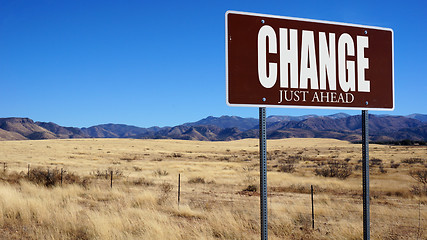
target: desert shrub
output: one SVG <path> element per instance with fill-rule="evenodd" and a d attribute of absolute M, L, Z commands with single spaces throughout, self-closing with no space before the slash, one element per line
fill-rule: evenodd
<path fill-rule="evenodd" d="M 344 161 L 332 160 L 333 161 L 328 161 L 328 163 L 327 164 L 322 166 L 318 166 L 314 171 L 316 175 L 326 177 L 335 177 L 341 179 L 345 179 L 350 176 L 352 172 L 352 168 L 351 167 L 348 163 Z"/>
<path fill-rule="evenodd" d="M 206 182 L 204 178 L 200 177 L 195 177 L 191 178 L 189 181 L 188 179 L 188 183 L 202 183 L 204 184 Z"/>
<path fill-rule="evenodd" d="M 143 177 L 136 179 L 132 181 L 133 186 L 134 185 L 145 186 L 150 186 L 154 185 L 154 182 L 150 180 L 148 180 Z"/>
<path fill-rule="evenodd" d="M 384 173 L 382 174 L 387 173 L 387 169 L 386 171 L 383 164 L 381 164 L 380 163 L 379 168 L 380 173 Z"/>
<path fill-rule="evenodd" d="M 280 155 L 281 154 L 281 150 L 274 150 L 273 153 L 275 155 Z M 244 151 L 243 149 L 242 151 Z"/>
<path fill-rule="evenodd" d="M 60 184 L 61 180 L 61 171 L 57 169 L 49 169 L 35 168 L 30 170 L 28 178 L 29 181 L 34 183 L 48 187 L 54 186 Z M 71 173 L 67 171 L 63 171 L 62 173 L 63 177 L 63 183 L 75 184 L 76 183 L 81 183 L 81 178 L 73 173 Z"/>
<path fill-rule="evenodd" d="M 300 155 L 289 155 L 285 161 L 285 163 L 298 163 L 300 161 L 304 160 L 304 157 Z"/>
<path fill-rule="evenodd" d="M 90 184 L 92 183 L 92 178 L 89 176 L 85 176 L 81 178 L 80 182 L 77 183 L 83 187 L 83 188 L 88 189 Z"/>
<path fill-rule="evenodd" d="M 1 172 L 0 177 L 0 181 L 9 182 L 7 183 L 14 184 L 19 184 L 22 179 L 26 178 L 27 175 L 23 172 L 19 173 L 15 172 Z"/>
<path fill-rule="evenodd" d="M 81 177 L 71 172 L 65 171 L 63 171 L 63 183 L 72 184 L 82 184 L 82 180 Z"/>
<path fill-rule="evenodd" d="M 400 163 L 391 163 L 390 167 L 393 168 L 398 168 L 400 165 Z"/>
<path fill-rule="evenodd" d="M 243 190 L 243 191 L 248 192 L 256 192 L 257 190 L 257 186 L 252 184 L 250 185 L 249 185 L 244 189 Z"/>
<path fill-rule="evenodd" d="M 380 159 L 376 158 L 372 158 L 368 161 L 370 161 L 370 164 L 371 166 L 376 165 L 381 165 L 383 161 Z"/>
<path fill-rule="evenodd" d="M 424 160 L 420 158 L 409 158 L 402 160 L 402 163 L 413 164 L 418 164 L 416 163 L 423 164 L 424 162 Z"/>
<path fill-rule="evenodd" d="M 279 167 L 279 171 L 282 172 L 291 173 L 295 172 L 295 168 L 294 164 L 283 164 Z"/>
<path fill-rule="evenodd" d="M 160 189 L 163 194 L 169 194 L 173 189 L 173 188 L 172 184 L 165 182 L 164 182 L 160 185 Z"/>
<path fill-rule="evenodd" d="M 246 172 L 250 172 L 255 170 L 256 169 L 255 166 L 246 166 L 242 167 L 243 171 Z"/>
<path fill-rule="evenodd" d="M 115 178 L 120 177 L 124 174 L 123 173 L 120 169 L 107 168 L 109 169 L 104 170 L 100 170 L 98 169 L 91 172 L 90 171 L 90 175 L 94 176 L 96 178 L 102 178 L 109 179 L 107 178 L 111 177 L 111 172 Z"/>
<path fill-rule="evenodd" d="M 133 169 L 137 172 L 142 171 L 142 168 L 137 166 L 134 166 Z"/>
<path fill-rule="evenodd" d="M 49 186 L 55 185 L 56 180 L 55 179 L 54 174 L 48 169 L 45 170 L 41 168 L 35 168 L 30 170 L 30 174 L 29 175 L 28 180 L 34 183 L 42 185 Z"/>
<path fill-rule="evenodd" d="M 410 191 L 411 193 L 415 195 L 420 196 L 426 195 L 427 197 L 427 186 L 425 185 L 412 185 Z"/>
<path fill-rule="evenodd" d="M 418 196 L 427 195 L 427 169 L 416 169 L 418 170 L 413 170 L 409 172 L 410 176 L 420 184 L 418 185 L 413 185 L 410 191 L 415 195 L 420 195 Z"/>
<path fill-rule="evenodd" d="M 293 219 L 294 225 L 298 226 L 302 229 L 300 230 L 306 230 L 310 228 L 311 226 L 311 216 L 307 214 L 298 213 Z"/>
<path fill-rule="evenodd" d="M 310 192 L 310 186 L 309 186 L 302 184 L 292 184 L 289 186 L 280 186 L 274 187 L 274 186 L 269 189 L 274 192 L 282 192 L 299 193 L 304 193 Z"/>
<path fill-rule="evenodd" d="M 168 174 L 170 173 L 165 170 L 158 169 L 154 171 L 153 174 L 153 175 L 158 177 L 170 175 Z"/>
<path fill-rule="evenodd" d="M 418 182 L 424 185 L 424 186 L 427 185 L 427 169 L 419 169 L 417 170 L 413 170 L 409 172 L 410 176 Z"/>
<path fill-rule="evenodd" d="M 120 157 L 120 160 L 128 161 L 129 162 L 134 161 L 139 159 L 139 156 L 138 155 L 134 155 L 132 156 L 128 156 Z"/>
<path fill-rule="evenodd" d="M 107 170 L 110 175 L 112 171 L 114 176 L 115 177 L 119 177 L 123 176 L 123 171 L 119 169 L 108 168 L 108 170 Z"/>
<path fill-rule="evenodd" d="M 157 203 L 160 205 L 164 204 L 169 198 L 169 195 L 173 188 L 172 184 L 165 182 L 164 182 L 159 186 L 160 190 L 160 193 L 157 200 Z"/>
<path fill-rule="evenodd" d="M 98 170 L 95 170 L 91 172 L 90 171 L 90 175 L 94 176 L 96 178 L 105 178 L 107 179 L 109 175 L 109 174 L 108 170 L 102 170 L 96 169 Z"/>

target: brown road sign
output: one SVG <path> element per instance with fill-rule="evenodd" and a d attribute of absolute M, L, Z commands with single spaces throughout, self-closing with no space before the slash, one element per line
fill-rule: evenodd
<path fill-rule="evenodd" d="M 226 86 L 227 103 L 231 106 L 322 108 L 368 109 L 383 110 L 394 110 L 393 38 L 393 30 L 386 28 L 285 17 L 260 14 L 227 11 L 226 16 Z"/>

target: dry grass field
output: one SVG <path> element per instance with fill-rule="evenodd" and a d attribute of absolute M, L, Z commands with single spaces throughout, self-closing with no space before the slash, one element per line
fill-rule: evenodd
<path fill-rule="evenodd" d="M 0 239 L 203 239 L 260 239 L 258 139 L 250 139 L 227 142 L 209 142 L 164 140 L 105 139 L 68 139 L 64 140 L 0 141 L 0 187 Z M 362 239 L 362 208 L 361 145 L 330 139 L 285 139 L 281 140 L 268 140 L 268 177 L 269 239 Z M 427 171 L 427 146 L 391 146 L 370 144 L 371 226 L 371 239 L 427 239 L 427 196 L 426 187 L 413 173 Z M 310 189 L 311 184 L 314 188 L 315 229 L 311 225 L 311 212 Z M 179 173 L 181 177 L 181 194 L 179 207 L 177 202 L 178 180 Z M 63 168 L 63 184 L 59 181 Z M 113 171 L 113 187 L 109 186 Z"/>

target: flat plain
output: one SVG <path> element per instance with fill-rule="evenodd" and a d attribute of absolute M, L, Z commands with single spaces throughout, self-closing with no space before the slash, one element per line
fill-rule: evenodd
<path fill-rule="evenodd" d="M 0 141 L 0 187 L 0 235 L 5 239 L 260 239 L 259 187 L 259 148 L 257 139 L 217 142 L 169 140 L 107 139 L 64 139 L 60 140 L 12 141 Z M 362 239 L 362 208 L 361 145 L 333 139 L 298 139 L 268 140 L 268 185 L 269 239 Z M 370 144 L 371 239 L 427 239 L 427 195 L 425 183 L 414 173 L 424 173 L 427 168 L 427 146 L 396 146 Z M 314 190 L 314 229 L 312 225 L 311 185 Z M 180 177 L 180 200 L 178 206 L 178 181 Z"/>

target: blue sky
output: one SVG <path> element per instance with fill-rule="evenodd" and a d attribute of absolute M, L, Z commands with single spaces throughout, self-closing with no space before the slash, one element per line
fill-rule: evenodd
<path fill-rule="evenodd" d="M 427 21 L 427 1 L 362 1 L 153 1 L 12 1 L 0 0 L 0 117 L 29 117 L 36 121 L 50 121 L 66 126 L 86 127 L 104 123 L 121 123 L 145 127 L 156 126 L 171 126 L 198 120 L 207 116 L 236 115 L 244 117 L 258 117 L 258 108 L 228 107 L 225 102 L 225 11 L 233 10 L 386 27 L 394 29 L 395 61 L 395 98 L 396 106 L 393 112 L 371 112 L 378 114 L 406 115 L 413 113 L 427 114 L 427 31 L 425 25 Z M 327 115 L 340 112 L 360 115 L 360 111 L 321 110 L 278 108 L 267 108 L 267 115 L 297 115 L 312 114 Z"/>

